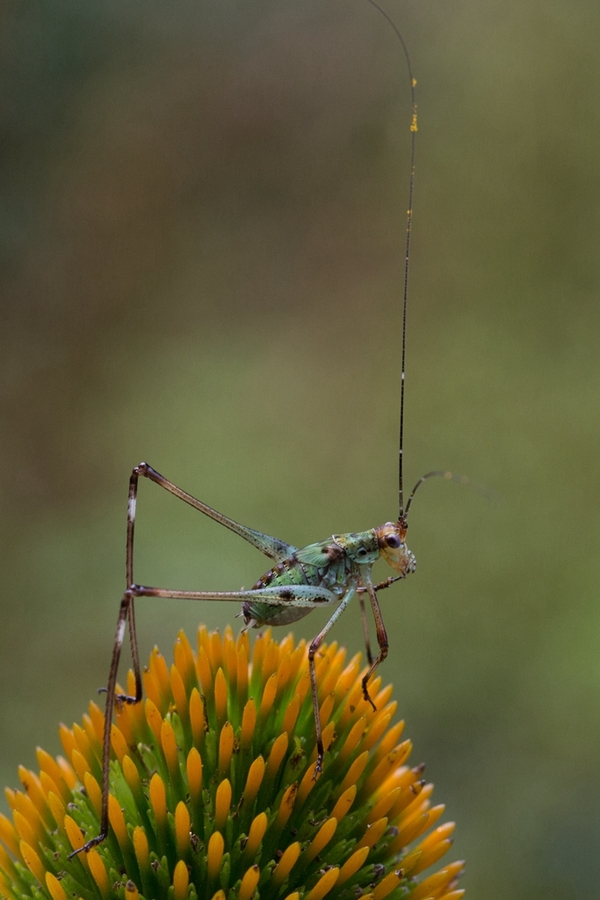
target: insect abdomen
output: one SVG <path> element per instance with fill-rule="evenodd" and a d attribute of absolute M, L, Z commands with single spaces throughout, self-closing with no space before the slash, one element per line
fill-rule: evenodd
<path fill-rule="evenodd" d="M 324 567 L 301 562 L 295 555 L 281 562 L 262 576 L 253 587 L 253 591 L 266 587 L 281 587 L 283 596 L 281 604 L 267 604 L 259 600 L 243 602 L 242 611 L 245 623 L 251 627 L 260 627 L 264 625 L 287 625 L 299 620 L 312 611 L 312 606 L 295 606 L 285 601 L 285 588 L 289 587 L 292 596 L 294 586 L 306 585 L 318 587 L 323 587 L 325 591 L 330 591 L 341 598 L 348 586 L 352 566 L 347 556 L 343 555 Z"/>
<path fill-rule="evenodd" d="M 242 614 L 246 625 L 251 625 L 251 627 L 261 627 L 265 625 L 287 625 L 297 621 L 312 611 L 312 607 L 297 607 L 283 604 L 279 605 L 272 605 L 259 602 L 246 602 L 242 603 Z"/>

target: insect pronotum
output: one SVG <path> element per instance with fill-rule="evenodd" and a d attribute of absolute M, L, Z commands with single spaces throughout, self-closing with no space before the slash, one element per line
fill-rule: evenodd
<path fill-rule="evenodd" d="M 369 680 L 388 652 L 388 639 L 377 596 L 378 592 L 415 571 L 416 561 L 406 542 L 409 510 L 417 490 L 424 481 L 434 476 L 454 477 L 448 472 L 430 471 L 418 480 L 405 505 L 403 483 L 403 446 L 407 301 L 417 120 L 415 86 L 409 54 L 401 34 L 386 12 L 373 0 L 367 0 L 390 24 L 401 45 L 410 83 L 411 109 L 411 151 L 406 232 L 402 313 L 400 407 L 399 418 L 398 515 L 396 520 L 359 533 L 338 534 L 299 549 L 283 541 L 238 523 L 189 494 L 144 462 L 132 469 L 129 486 L 126 551 L 126 589 L 121 601 L 106 693 L 106 707 L 103 746 L 101 832 L 72 854 L 88 850 L 105 839 L 108 832 L 108 809 L 111 720 L 115 703 L 138 704 L 142 698 L 142 681 L 135 628 L 134 603 L 136 597 L 224 601 L 241 601 L 244 630 L 269 625 L 284 625 L 299 620 L 316 607 L 336 605 L 332 615 L 309 646 L 308 655 L 318 757 L 314 769 L 315 779 L 322 768 L 324 753 L 314 660 L 321 643 L 354 596 L 358 594 L 369 669 L 361 681 L 364 697 L 374 707 L 368 688 Z M 140 477 L 148 479 L 245 539 L 273 561 L 273 567 L 259 578 L 251 589 L 236 591 L 184 591 L 145 586 L 135 583 L 133 569 L 135 524 L 138 484 Z M 116 694 L 117 675 L 122 646 L 127 626 L 129 630 L 135 681 L 135 695 Z M 372 583 L 372 566 L 382 556 L 396 574 L 378 583 Z M 369 602 L 375 622 L 378 652 L 374 658 L 369 643 L 365 596 Z"/>

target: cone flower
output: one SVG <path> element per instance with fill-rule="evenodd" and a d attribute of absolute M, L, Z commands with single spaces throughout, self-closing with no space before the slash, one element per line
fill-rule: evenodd
<path fill-rule="evenodd" d="M 222 637 L 200 626 L 195 653 L 183 631 L 178 636 L 171 668 L 156 648 L 144 673 L 145 698 L 140 704 L 117 707 L 113 726 L 109 808 L 110 826 L 108 839 L 87 853 L 68 856 L 100 831 L 103 712 L 92 702 L 80 725 L 59 728 L 66 759 L 38 750 L 39 773 L 19 768 L 22 790 L 6 790 L 13 820 L 0 815 L 0 897 L 10 900 L 112 900 L 312 900 L 365 897 L 371 900 L 458 900 L 465 892 L 456 887 L 463 865 L 457 861 L 426 875 L 450 847 L 454 823 L 438 824 L 445 807 L 431 805 L 432 786 L 422 780 L 423 766 L 409 767 L 410 741 L 401 739 L 403 722 L 393 723 L 396 704 L 378 677 L 369 685 L 376 711 L 362 698 L 360 655 L 345 664 L 345 652 L 334 644 L 321 648 L 316 669 L 325 751 L 324 771 L 314 780 L 316 745 L 305 642 L 295 646 L 291 635 L 276 643 L 268 630 L 256 639 L 252 650 L 246 633 L 236 639 L 228 628 Z"/>

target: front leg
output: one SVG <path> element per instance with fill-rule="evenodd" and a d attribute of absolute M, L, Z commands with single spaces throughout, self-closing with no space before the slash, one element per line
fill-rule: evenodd
<path fill-rule="evenodd" d="M 377 591 L 390 587 L 393 584 L 400 580 L 404 580 L 405 575 L 398 575 L 396 576 L 390 576 L 377 584 L 373 585 L 374 590 Z M 364 586 L 360 586 L 357 590 L 359 594 L 368 592 L 368 589 Z"/>
<path fill-rule="evenodd" d="M 324 750 L 318 696 L 315 663 L 315 655 L 327 634 L 345 609 L 356 592 L 356 585 L 351 585 L 333 614 L 323 628 L 310 644 L 308 654 L 309 670 L 311 685 L 311 691 L 315 724 L 317 751 L 317 758 L 313 775 L 314 781 L 323 769 Z"/>
<path fill-rule="evenodd" d="M 368 588 L 362 585 L 356 589 L 359 596 L 361 615 L 361 619 L 363 631 L 367 661 L 370 667 L 373 662 L 373 658 L 369 634 L 364 598 L 364 593 L 368 593 Z M 375 592 L 389 587 L 396 582 L 405 578 L 404 574 L 396 576 L 390 576 L 386 579 L 374 585 L 373 588 Z"/>
<path fill-rule="evenodd" d="M 376 626 L 376 632 L 379 649 L 379 653 L 376 659 L 371 663 L 367 673 L 362 680 L 363 697 L 371 704 L 373 710 L 377 710 L 368 690 L 368 683 L 372 675 L 380 664 L 387 656 L 389 647 L 389 643 L 386 630 L 383 621 L 374 586 L 372 582 L 370 570 L 367 566 L 361 567 L 361 578 L 369 596 Z"/>

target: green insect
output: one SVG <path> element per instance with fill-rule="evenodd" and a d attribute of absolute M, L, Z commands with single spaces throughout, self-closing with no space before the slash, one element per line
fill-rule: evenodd
<path fill-rule="evenodd" d="M 414 176 L 415 137 L 417 129 L 415 85 L 407 49 L 397 27 L 373 0 L 368 0 L 389 22 L 402 46 L 409 75 L 412 106 L 411 129 L 411 161 L 408 196 L 401 359 L 399 453 L 399 504 L 397 520 L 357 533 L 337 534 L 299 549 L 283 541 L 238 523 L 193 497 L 145 463 L 135 466 L 130 477 L 126 545 L 126 589 L 121 602 L 106 694 L 106 710 L 103 746 L 101 833 L 80 848 L 86 851 L 104 840 L 108 832 L 108 803 L 111 719 L 115 703 L 138 704 L 142 698 L 142 681 L 135 627 L 134 602 L 137 597 L 223 601 L 241 601 L 245 629 L 274 625 L 287 625 L 300 619 L 317 607 L 334 607 L 331 617 L 310 644 L 308 653 L 317 747 L 314 778 L 322 770 L 324 754 L 315 669 L 315 656 L 325 637 L 355 596 L 359 599 L 369 668 L 362 681 L 363 696 L 374 707 L 368 688 L 370 678 L 388 653 L 388 639 L 377 596 L 378 592 L 415 571 L 416 561 L 406 542 L 409 509 L 416 491 L 425 480 L 433 476 L 455 477 L 449 473 L 431 471 L 418 480 L 405 506 L 403 488 L 403 438 L 407 293 Z M 274 565 L 248 590 L 222 592 L 212 591 L 181 591 L 140 585 L 135 582 L 133 573 L 134 537 L 138 484 L 140 477 L 147 478 L 243 538 L 272 560 Z M 127 626 L 130 634 L 135 682 L 135 695 L 116 694 L 118 665 Z M 367 598 L 375 621 L 378 653 L 373 656 L 369 643 L 365 598 Z M 390 565 L 395 574 L 378 583 L 373 582 L 372 567 L 381 557 Z"/>

